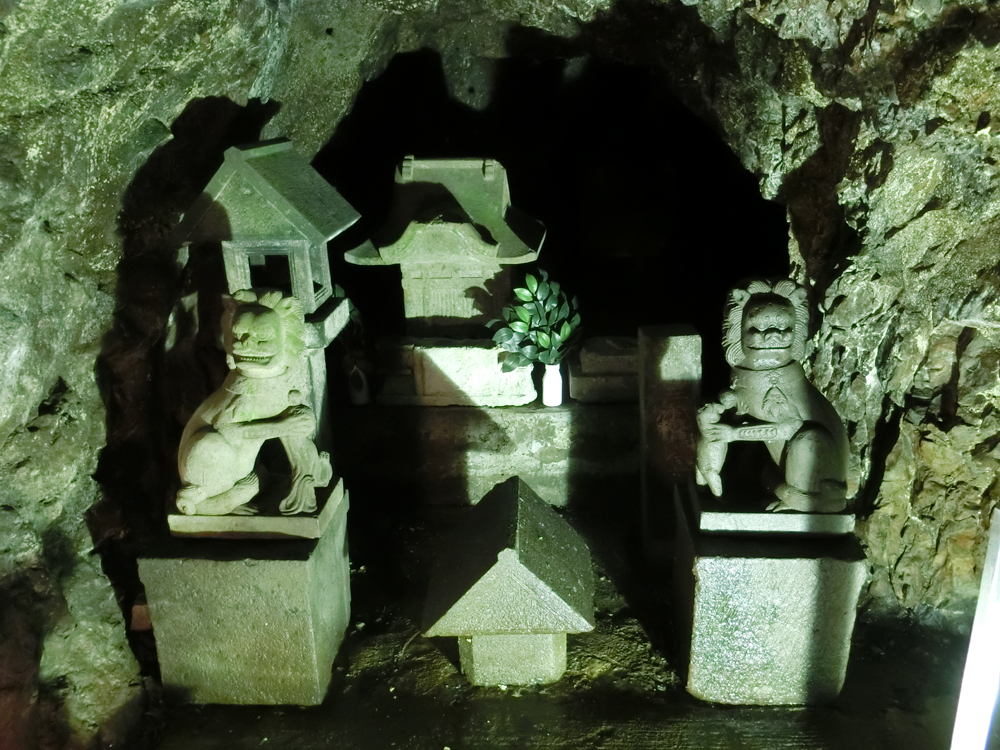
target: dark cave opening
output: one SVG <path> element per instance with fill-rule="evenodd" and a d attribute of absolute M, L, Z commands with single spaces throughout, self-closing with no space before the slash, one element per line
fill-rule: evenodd
<path fill-rule="evenodd" d="M 548 232 L 538 263 L 581 300 L 586 335 L 634 335 L 639 325 L 691 322 L 705 339 L 705 392 L 723 387 L 729 370 L 713 344 L 720 334 L 724 299 L 729 288 L 749 276 L 779 277 L 788 274 L 787 225 L 783 206 L 762 199 L 755 180 L 713 130 L 676 99 L 661 76 L 649 68 L 588 58 L 514 56 L 496 62 L 492 101 L 480 112 L 450 98 L 439 54 L 424 50 L 395 56 L 382 75 L 363 86 L 351 110 L 312 165 L 360 211 L 362 219 L 349 235 L 330 245 L 334 277 L 360 310 L 371 336 L 401 332 L 403 317 L 398 268 L 351 267 L 341 253 L 382 225 L 388 211 L 395 169 L 404 157 L 494 157 L 508 169 L 513 204 L 546 224 Z"/>

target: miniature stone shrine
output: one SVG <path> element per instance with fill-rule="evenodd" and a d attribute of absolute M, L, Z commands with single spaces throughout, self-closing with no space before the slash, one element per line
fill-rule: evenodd
<path fill-rule="evenodd" d="M 291 467 L 292 483 L 287 495 L 278 504 L 281 514 L 311 513 L 316 510 L 315 488 L 328 485 L 333 475 L 328 453 L 318 452 L 312 440 L 316 425 L 315 413 L 302 399 L 306 386 L 303 360 L 305 323 L 297 300 L 275 291 L 261 294 L 245 289 L 226 299 L 227 309 L 223 324 L 224 340 L 230 372 L 222 386 L 199 407 L 186 426 L 179 445 L 178 466 L 182 483 L 176 502 L 179 512 L 189 515 L 247 514 L 254 511 L 247 504 L 260 493 L 260 478 L 254 466 L 263 443 L 271 438 L 281 440 Z"/>
<path fill-rule="evenodd" d="M 696 476 L 699 484 L 708 485 L 715 497 L 723 494 L 721 471 L 732 441 L 762 441 L 783 475 L 769 487 L 778 498 L 768 509 L 819 512 L 840 512 L 846 507 L 846 465 L 848 448 L 846 431 L 836 410 L 807 379 L 800 363 L 808 330 L 808 314 L 805 289 L 788 279 L 773 284 L 759 280 L 731 293 L 723 331 L 726 358 L 732 368 L 732 388 L 722 393 L 718 402 L 703 406 L 698 415 L 700 431 Z M 736 422 L 728 423 L 722 416 L 735 410 Z"/>
<path fill-rule="evenodd" d="M 469 514 L 446 545 L 436 574 L 432 579 L 425 609 L 426 636 L 458 636 L 461 670 L 474 685 L 544 684 L 558 680 L 566 669 L 566 633 L 584 632 L 593 629 L 593 575 L 589 552 L 583 539 L 517 476 L 495 486 Z"/>
<path fill-rule="evenodd" d="M 299 300 L 306 317 L 305 339 L 308 381 L 302 392 L 317 418 L 319 445 L 328 449 L 330 444 L 326 415 L 326 372 L 325 349 L 349 321 L 349 302 L 334 295 L 326 243 L 354 224 L 361 217 L 285 138 L 227 149 L 223 164 L 178 227 L 177 235 L 185 244 L 221 243 L 229 293 L 252 288 L 279 289 Z"/>
<path fill-rule="evenodd" d="M 536 261 L 546 232 L 543 225 L 512 206 L 505 168 L 494 159 L 417 159 L 408 155 L 397 171 L 392 207 L 387 223 L 373 238 L 373 245 L 365 245 L 346 254 L 346 261 L 360 265 L 400 265 L 408 332 L 421 335 L 446 333 L 452 325 L 468 331 L 468 323 L 485 324 L 490 318 L 497 318 L 511 291 L 510 273 L 505 266 Z"/>
<path fill-rule="evenodd" d="M 508 406 L 531 403 L 537 397 L 528 369 L 503 373 L 497 361 L 498 350 L 485 334 L 484 323 L 499 316 L 512 291 L 509 265 L 536 261 L 545 235 L 544 225 L 512 207 L 505 168 L 493 159 L 417 159 L 407 156 L 397 172 L 389 220 L 366 244 L 345 254 L 346 261 L 359 265 L 400 265 L 408 335 L 425 337 L 379 341 L 385 364 L 385 386 L 378 400 L 383 404 Z"/>
<path fill-rule="evenodd" d="M 687 690 L 701 699 L 720 703 L 769 705 L 825 703 L 836 698 L 844 683 L 859 594 L 867 573 L 863 551 L 853 533 L 854 517 L 843 512 L 846 436 L 835 410 L 806 379 L 801 364 L 808 320 L 804 289 L 788 279 L 773 284 L 759 280 L 732 292 L 724 328 L 725 355 L 733 369 L 733 388 L 697 413 L 701 432 L 695 465 L 688 470 L 712 493 L 696 490 L 693 479 L 673 483 L 676 535 L 674 577 L 678 646 L 687 667 Z M 759 461 L 755 458 L 725 465 L 730 443 L 762 441 L 781 475 L 758 488 Z M 778 500 L 769 504 L 768 489 L 778 494 Z M 735 411 L 735 420 L 722 419 L 729 411 Z M 800 513 L 766 512 L 795 509 Z"/>

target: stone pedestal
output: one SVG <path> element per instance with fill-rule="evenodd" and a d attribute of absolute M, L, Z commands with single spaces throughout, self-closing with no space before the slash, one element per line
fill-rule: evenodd
<path fill-rule="evenodd" d="M 639 329 L 639 362 L 641 520 L 644 550 L 651 563 L 664 565 L 669 557 L 669 548 L 673 535 L 673 511 L 670 500 L 674 483 L 685 480 L 694 470 L 698 431 L 696 415 L 701 383 L 701 338 L 690 325 L 643 327 Z"/>
<path fill-rule="evenodd" d="M 164 687 L 191 703 L 318 705 L 323 700 L 331 678 L 332 664 L 348 624 L 350 609 L 350 585 L 346 538 L 347 497 L 343 498 L 322 537 L 317 540 L 277 541 L 169 540 L 138 561 L 140 577 L 145 586 Z"/>
<path fill-rule="evenodd" d="M 293 538 L 318 539 L 322 537 L 337 514 L 341 504 L 347 504 L 347 496 L 342 478 L 334 477 L 328 486 L 316 490 L 317 508 L 314 512 L 283 516 L 276 511 L 280 500 L 278 492 L 251 503 L 255 510 L 262 511 L 252 515 L 187 515 L 179 513 L 171 513 L 167 515 L 168 527 L 172 535 L 178 537 L 216 538 L 232 540 L 241 539 L 289 539 Z"/>
<path fill-rule="evenodd" d="M 524 685 L 552 683 L 558 681 L 566 670 L 566 633 L 546 633 L 542 634 L 483 635 L 458 638 L 459 653 L 461 667 L 469 682 L 475 685 Z"/>
<path fill-rule="evenodd" d="M 741 705 L 785 705 L 826 703 L 836 699 L 844 683 L 859 594 L 866 577 L 865 557 L 854 535 L 830 532 L 842 519 L 832 521 L 821 531 L 759 532 L 760 522 L 745 518 L 740 524 L 751 531 L 704 531 L 686 493 L 675 495 L 678 528 L 674 576 L 674 596 L 679 651 L 687 667 L 687 691 L 704 701 Z"/>

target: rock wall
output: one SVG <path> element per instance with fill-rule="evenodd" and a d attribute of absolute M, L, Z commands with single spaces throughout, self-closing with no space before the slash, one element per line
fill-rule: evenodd
<path fill-rule="evenodd" d="M 959 607 L 976 592 L 988 512 L 997 501 L 1000 246 L 998 172 L 1000 10 L 985 2 L 810 0 L 662 2 L 655 0 L 502 0 L 344 0 L 155 0 L 148 2 L 0 0 L 0 640 L 0 733 L 23 746 L 81 744 L 112 738 L 142 693 L 139 670 L 126 642 L 124 616 L 95 549 L 123 593 L 134 579 L 135 529 L 159 513 L 171 480 L 172 435 L 152 427 L 179 417 L 163 414 L 164 394 L 186 382 L 167 346 L 171 312 L 189 284 L 166 237 L 234 142 L 287 135 L 311 155 L 325 143 L 363 83 L 377 75 L 396 51 L 438 49 L 453 97 L 477 109 L 489 104 L 493 63 L 506 55 L 594 57 L 649 67 L 722 136 L 771 197 L 788 207 L 790 263 L 825 314 L 814 336 L 813 377 L 848 419 L 853 451 L 851 476 L 873 571 L 872 594 L 911 606 Z"/>

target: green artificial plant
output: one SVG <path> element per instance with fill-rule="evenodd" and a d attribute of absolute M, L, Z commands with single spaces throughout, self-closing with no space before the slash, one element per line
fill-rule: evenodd
<path fill-rule="evenodd" d="M 525 278 L 525 286 L 513 289 L 516 301 L 502 310 L 503 320 L 497 319 L 488 322 L 489 326 L 506 322 L 494 335 L 493 340 L 504 350 L 509 353 L 502 363 L 503 371 L 508 372 L 518 367 L 532 365 L 535 361 L 550 365 L 559 364 L 576 342 L 581 320 L 576 297 L 570 300 L 557 282 L 549 281 L 548 273 L 539 268 L 540 280 L 529 273 Z"/>

